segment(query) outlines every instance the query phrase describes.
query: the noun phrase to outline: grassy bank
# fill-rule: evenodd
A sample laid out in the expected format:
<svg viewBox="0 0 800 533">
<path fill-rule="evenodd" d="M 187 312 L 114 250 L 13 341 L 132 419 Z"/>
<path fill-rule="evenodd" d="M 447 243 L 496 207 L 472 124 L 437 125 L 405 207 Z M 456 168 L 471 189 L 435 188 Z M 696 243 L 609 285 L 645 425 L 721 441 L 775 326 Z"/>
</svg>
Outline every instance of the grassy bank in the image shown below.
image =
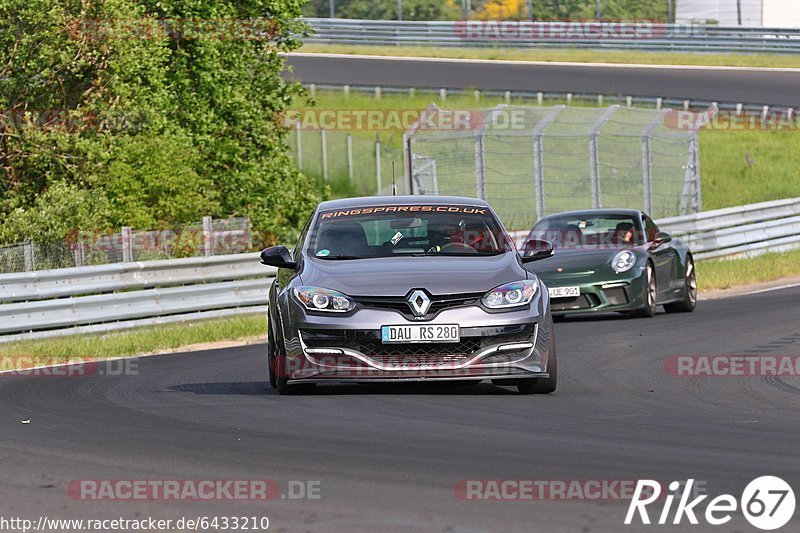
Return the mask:
<svg viewBox="0 0 800 533">
<path fill-rule="evenodd" d="M 16 366 L 23 367 L 61 363 L 71 361 L 99 359 L 165 352 L 187 346 L 226 341 L 263 341 L 266 329 L 265 316 L 255 315 L 205 321 L 195 323 L 144 328 L 132 331 L 93 336 L 89 335 L 5 344 L 0 344 L 0 370 L 9 370 Z M 701 291 L 724 289 L 800 275 L 800 250 L 782 254 L 770 254 L 754 258 L 704 261 L 697 264 L 699 287 Z"/>
<path fill-rule="evenodd" d="M 480 49 L 476 48 L 446 48 L 411 46 L 375 46 L 306 44 L 298 51 L 306 53 L 356 54 L 413 57 L 427 57 L 494 60 L 599 63 L 659 65 L 717 66 L 776 68 L 800 68 L 800 58 L 793 55 L 767 54 L 741 54 L 623 51 L 606 51 L 594 49 L 529 49 L 497 48 Z"/>
<path fill-rule="evenodd" d="M 714 260 L 699 262 L 697 266 L 698 282 L 700 290 L 726 289 L 740 285 L 745 285 L 770 281 L 800 275 L 800 249 L 786 253 L 767 254 L 760 257 L 729 260 Z"/>
<path fill-rule="evenodd" d="M 159 326 L 102 335 L 80 335 L 58 338 L 0 344 L 0 370 L 8 370 L 18 363 L 24 366 L 57 364 L 69 361 L 99 359 L 164 352 L 185 346 L 224 341 L 239 340 L 255 341 L 266 335 L 266 318 L 262 315 L 248 315 L 190 323 Z"/>
<path fill-rule="evenodd" d="M 791 197 L 800 197 L 800 150 L 796 150 L 800 131 L 718 131 L 702 130 L 699 139 L 704 210 L 708 210 Z M 382 182 L 385 193 L 391 178 L 391 160 L 398 164 L 398 176 L 403 173 L 402 131 L 333 131 L 328 133 L 329 179 L 334 196 L 340 197 L 361 194 L 372 195 L 377 191 L 374 142 L 377 134 L 382 142 Z M 380 100 L 369 94 L 352 92 L 348 98 L 340 91 L 318 91 L 314 100 L 318 110 L 424 110 L 432 101 L 443 108 L 456 109 L 488 108 L 504 102 L 502 97 L 484 96 L 478 101 L 470 94 L 451 94 L 442 102 L 437 94 L 428 93 L 404 94 L 384 93 Z M 322 179 L 322 163 L 319 132 L 309 131 L 302 136 L 305 173 Z M 349 181 L 346 153 L 346 138 L 348 133 L 352 134 L 355 166 L 353 182 Z M 512 99 L 511 103 L 532 104 L 530 100 Z M 291 154 L 296 152 L 296 139 L 292 138 Z M 576 100 L 572 105 L 576 106 L 587 105 Z"/>
</svg>

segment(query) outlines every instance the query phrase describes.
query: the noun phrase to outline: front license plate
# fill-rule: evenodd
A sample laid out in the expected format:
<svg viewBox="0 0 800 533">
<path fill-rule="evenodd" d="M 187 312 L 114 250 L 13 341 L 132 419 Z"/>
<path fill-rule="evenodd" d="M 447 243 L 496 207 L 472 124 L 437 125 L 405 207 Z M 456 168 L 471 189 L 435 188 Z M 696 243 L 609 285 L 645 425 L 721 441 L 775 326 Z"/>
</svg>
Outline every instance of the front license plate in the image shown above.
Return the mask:
<svg viewBox="0 0 800 533">
<path fill-rule="evenodd" d="M 427 343 L 460 342 L 460 329 L 459 325 L 405 325 L 393 326 L 389 326 L 382 326 L 381 331 L 382 343 L 386 344 L 397 343 Z"/>
<path fill-rule="evenodd" d="M 580 296 L 580 288 L 576 286 L 574 287 L 558 287 L 548 288 L 548 293 L 551 298 L 572 298 Z"/>
</svg>

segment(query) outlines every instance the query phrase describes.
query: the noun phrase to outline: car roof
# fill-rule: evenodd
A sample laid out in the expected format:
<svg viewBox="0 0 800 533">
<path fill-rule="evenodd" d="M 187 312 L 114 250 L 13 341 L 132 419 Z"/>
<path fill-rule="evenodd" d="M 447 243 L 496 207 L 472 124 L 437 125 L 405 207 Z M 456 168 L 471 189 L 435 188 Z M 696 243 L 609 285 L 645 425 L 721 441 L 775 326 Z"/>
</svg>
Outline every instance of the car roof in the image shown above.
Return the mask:
<svg viewBox="0 0 800 533">
<path fill-rule="evenodd" d="M 370 207 L 378 205 L 417 205 L 421 204 L 434 205 L 457 205 L 489 207 L 489 205 L 486 201 L 474 198 L 451 196 L 399 195 L 401 196 L 375 196 L 347 198 L 327 201 L 320 203 L 319 210 L 345 209 L 355 208 Z"/>
<path fill-rule="evenodd" d="M 605 208 L 603 209 L 592 209 L 560 212 L 545 216 L 541 220 L 557 217 L 586 217 L 610 215 L 623 215 L 627 216 L 638 217 L 643 214 L 641 211 L 634 209 L 619 209 Z"/>
</svg>

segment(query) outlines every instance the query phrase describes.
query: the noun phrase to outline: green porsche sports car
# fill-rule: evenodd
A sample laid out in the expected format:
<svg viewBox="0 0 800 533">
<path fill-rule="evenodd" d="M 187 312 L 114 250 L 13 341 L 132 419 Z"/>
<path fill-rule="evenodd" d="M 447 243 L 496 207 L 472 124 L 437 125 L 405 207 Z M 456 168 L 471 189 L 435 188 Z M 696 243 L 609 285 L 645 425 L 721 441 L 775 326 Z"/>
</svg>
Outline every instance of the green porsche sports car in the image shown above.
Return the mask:
<svg viewBox="0 0 800 533">
<path fill-rule="evenodd" d="M 536 223 L 528 238 L 528 243 L 549 241 L 556 251 L 552 257 L 527 266 L 548 286 L 553 316 L 581 313 L 616 312 L 645 317 L 653 317 L 659 304 L 668 312 L 691 312 L 696 308 L 697 284 L 693 258 L 690 250 L 684 243 L 661 231 L 649 216 L 639 210 L 607 209 L 595 209 L 582 211 L 564 212 L 544 217 Z"/>
</svg>

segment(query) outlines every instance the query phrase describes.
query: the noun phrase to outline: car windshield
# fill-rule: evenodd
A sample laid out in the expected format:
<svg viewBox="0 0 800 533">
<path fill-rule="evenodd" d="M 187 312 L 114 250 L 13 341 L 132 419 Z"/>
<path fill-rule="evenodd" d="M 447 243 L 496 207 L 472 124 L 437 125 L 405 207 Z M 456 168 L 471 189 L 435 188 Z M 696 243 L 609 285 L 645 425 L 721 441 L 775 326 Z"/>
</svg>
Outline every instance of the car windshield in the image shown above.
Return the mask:
<svg viewBox="0 0 800 533">
<path fill-rule="evenodd" d="M 308 254 L 324 260 L 340 260 L 403 256 L 483 256 L 500 254 L 515 249 L 512 241 L 490 210 L 480 206 L 448 205 L 422 205 L 386 205 L 363 208 L 327 211 L 320 213 L 315 229 L 310 236 Z"/>
<path fill-rule="evenodd" d="M 593 216 L 589 215 L 556 216 L 543 219 L 534 226 L 529 238 L 549 241 L 553 244 L 554 248 L 595 250 L 605 248 L 619 248 L 639 245 L 644 242 L 639 222 L 634 216 L 625 214 L 605 214 Z"/>
</svg>

